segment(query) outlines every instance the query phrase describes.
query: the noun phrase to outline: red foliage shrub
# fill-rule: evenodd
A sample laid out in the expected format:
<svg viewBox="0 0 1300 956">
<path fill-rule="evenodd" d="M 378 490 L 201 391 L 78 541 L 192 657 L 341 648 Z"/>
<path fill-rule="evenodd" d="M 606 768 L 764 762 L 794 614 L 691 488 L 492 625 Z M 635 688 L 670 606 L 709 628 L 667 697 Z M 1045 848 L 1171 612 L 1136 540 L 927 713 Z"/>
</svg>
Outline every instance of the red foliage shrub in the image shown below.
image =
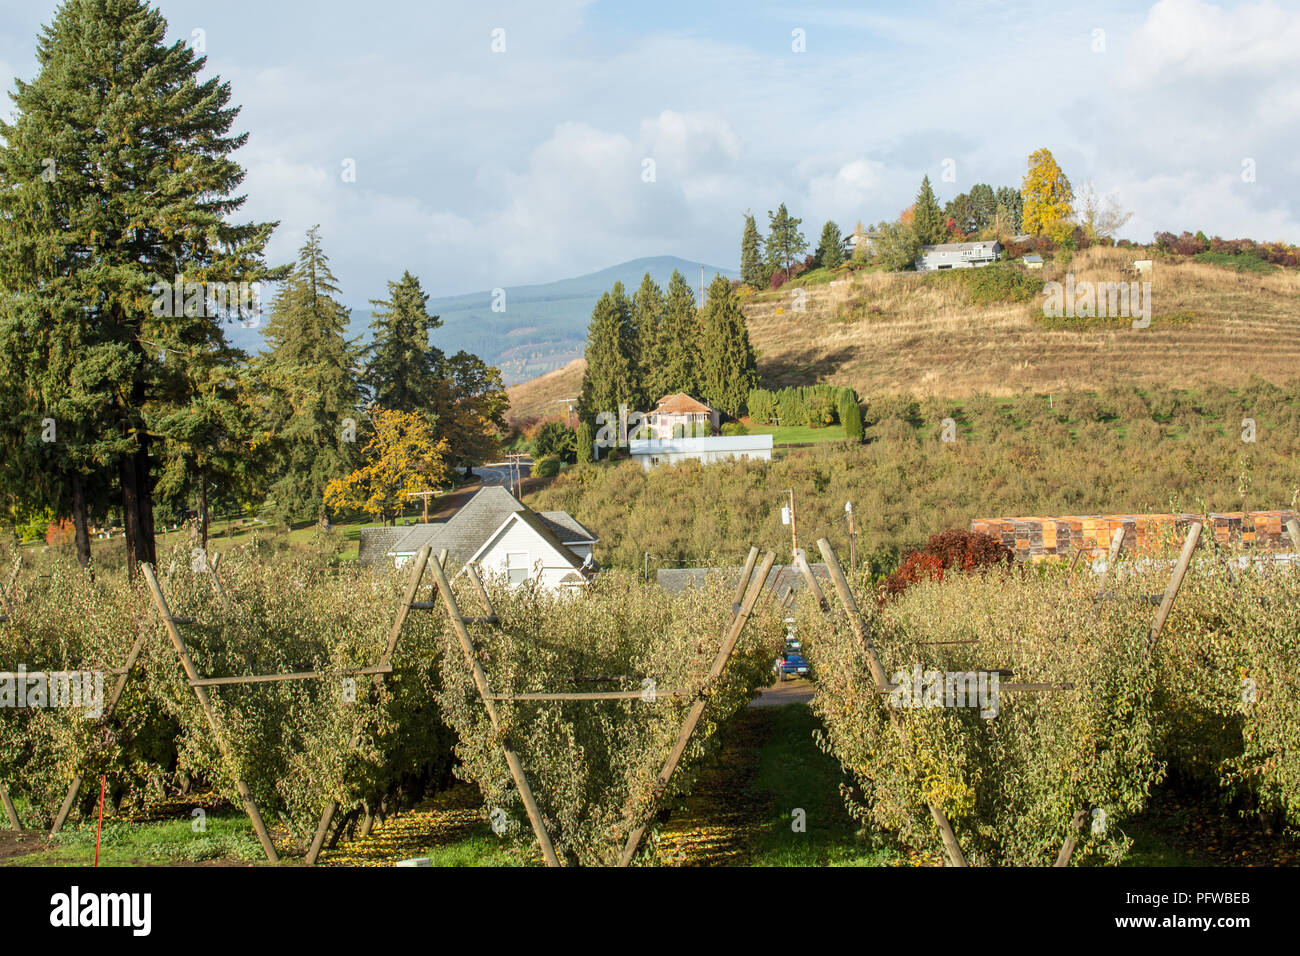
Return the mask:
<svg viewBox="0 0 1300 956">
<path fill-rule="evenodd" d="M 46 544 L 53 548 L 71 547 L 75 541 L 75 529 L 72 521 L 66 518 L 50 524 L 45 537 Z"/>
<path fill-rule="evenodd" d="M 772 273 L 769 283 L 770 289 L 775 290 L 780 288 L 787 280 L 786 274 L 781 270 L 777 270 Z"/>
<path fill-rule="evenodd" d="M 985 533 L 952 529 L 931 537 L 922 550 L 908 552 L 898 570 L 886 579 L 884 590 L 887 595 L 898 595 L 920 580 L 942 580 L 945 571 L 954 570 L 969 574 L 979 569 L 1000 565 L 1010 566 L 1014 558 L 1013 552 L 996 537 Z"/>
</svg>

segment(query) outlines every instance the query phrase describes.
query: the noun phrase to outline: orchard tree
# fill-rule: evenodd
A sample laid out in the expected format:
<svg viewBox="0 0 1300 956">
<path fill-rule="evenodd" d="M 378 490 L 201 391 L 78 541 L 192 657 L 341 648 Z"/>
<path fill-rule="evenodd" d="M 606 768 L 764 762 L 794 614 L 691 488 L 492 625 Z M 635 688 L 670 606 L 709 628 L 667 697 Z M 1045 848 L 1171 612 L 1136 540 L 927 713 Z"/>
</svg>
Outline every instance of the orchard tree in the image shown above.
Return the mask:
<svg viewBox="0 0 1300 956">
<path fill-rule="evenodd" d="M 1074 195 L 1069 181 L 1048 149 L 1042 148 L 1030 155 L 1027 171 L 1021 191 L 1023 199 L 1022 228 L 1030 234 L 1041 235 L 1056 222 L 1069 220 L 1074 214 L 1073 203 Z"/>
<path fill-rule="evenodd" d="M 156 286 L 185 282 L 254 282 L 279 276 L 264 263 L 263 251 L 276 222 L 231 224 L 245 199 L 238 191 L 245 173 L 232 157 L 248 136 L 230 132 L 238 113 L 228 83 L 199 77 L 205 63 L 184 41 L 165 43 L 166 21 L 143 0 L 66 0 L 36 41 L 37 76 L 32 82 L 16 81 L 12 122 L 0 121 L 0 371 L 8 389 L 24 383 L 16 402 L 26 410 L 14 424 L 24 429 L 51 419 L 56 440 L 26 436 L 6 447 L 22 457 L 5 468 L 49 470 L 47 497 L 66 486 L 82 560 L 88 558 L 87 511 L 91 498 L 116 483 L 123 516 L 128 572 L 134 576 L 139 561 L 155 561 L 154 493 L 159 457 L 155 426 L 159 416 L 192 400 L 186 375 L 164 361 L 165 355 L 226 347 L 220 309 L 210 308 L 206 295 L 186 296 L 185 307 L 157 308 Z"/>
</svg>

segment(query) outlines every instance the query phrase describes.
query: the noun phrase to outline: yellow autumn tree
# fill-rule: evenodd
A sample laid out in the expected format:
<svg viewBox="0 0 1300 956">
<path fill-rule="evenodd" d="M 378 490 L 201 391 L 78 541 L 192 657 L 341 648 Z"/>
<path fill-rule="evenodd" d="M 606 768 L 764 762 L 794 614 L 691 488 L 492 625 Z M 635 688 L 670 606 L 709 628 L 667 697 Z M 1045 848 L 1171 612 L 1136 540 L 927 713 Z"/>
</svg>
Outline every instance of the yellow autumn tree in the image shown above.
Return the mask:
<svg viewBox="0 0 1300 956">
<path fill-rule="evenodd" d="M 391 525 L 408 500 L 410 493 L 434 489 L 450 480 L 445 460 L 449 449 L 445 438 L 435 441 L 432 426 L 421 413 L 376 409 L 371 410 L 375 433 L 362 451 L 363 465 L 345 478 L 331 481 L 324 491 L 325 506 L 333 511 L 348 509 L 362 510 Z"/>
<path fill-rule="evenodd" d="M 1074 196 L 1070 182 L 1048 149 L 1041 148 L 1028 157 L 1028 167 L 1021 190 L 1023 201 L 1022 228 L 1029 234 L 1042 235 L 1055 223 L 1068 221 L 1074 214 L 1073 204 Z"/>
</svg>

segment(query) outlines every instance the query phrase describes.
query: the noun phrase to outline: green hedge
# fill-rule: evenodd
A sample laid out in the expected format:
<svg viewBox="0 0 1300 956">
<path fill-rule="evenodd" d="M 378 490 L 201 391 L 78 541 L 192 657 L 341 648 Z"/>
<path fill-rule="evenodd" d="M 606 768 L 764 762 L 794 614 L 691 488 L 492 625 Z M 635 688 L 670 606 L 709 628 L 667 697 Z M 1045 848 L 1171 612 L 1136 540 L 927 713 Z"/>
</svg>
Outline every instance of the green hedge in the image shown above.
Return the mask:
<svg viewBox="0 0 1300 956">
<path fill-rule="evenodd" d="M 853 389 L 847 387 L 820 384 L 811 386 L 784 388 L 776 391 L 759 388 L 750 391 L 747 402 L 750 420 L 756 424 L 802 425 L 820 427 L 838 423 L 845 424 L 845 410 L 849 404 L 857 406 L 858 398 Z M 861 417 L 859 408 L 859 435 Z"/>
</svg>

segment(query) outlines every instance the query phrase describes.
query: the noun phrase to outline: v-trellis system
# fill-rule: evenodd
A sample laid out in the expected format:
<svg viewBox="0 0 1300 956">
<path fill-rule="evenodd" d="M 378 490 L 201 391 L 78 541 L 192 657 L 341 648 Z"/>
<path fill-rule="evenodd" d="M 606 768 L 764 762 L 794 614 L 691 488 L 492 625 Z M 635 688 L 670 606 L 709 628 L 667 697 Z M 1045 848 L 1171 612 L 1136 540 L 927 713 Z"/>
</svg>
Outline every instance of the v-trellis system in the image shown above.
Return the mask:
<svg viewBox="0 0 1300 956">
<path fill-rule="evenodd" d="M 391 661 L 410 610 L 435 610 L 438 602 L 416 600 L 432 550 L 427 545 L 418 554 L 379 664 L 369 667 L 225 677 L 201 677 L 190 656 L 179 626 L 197 623 L 192 618 L 173 615 L 151 565 L 140 565 L 153 599 L 223 759 L 230 760 L 223 729 L 210 703 L 207 687 L 370 675 L 376 683 L 393 670 Z M 776 556 L 769 550 L 755 576 L 759 550 L 751 548 L 733 596 L 731 620 L 704 683 L 694 691 L 658 690 L 653 699 L 692 697 L 692 706 L 654 785 L 652 805 L 661 801 L 708 703 L 709 691 L 722 674 L 761 595 Z M 500 694 L 492 693 L 468 629 L 470 625 L 496 626 L 499 622 L 481 578 L 471 566 L 465 570 L 484 608 L 485 617 L 463 617 L 445 573 L 446 551 L 432 563 L 433 587 L 442 600 L 494 730 L 502 730 L 497 701 L 602 701 L 642 697 L 642 691 Z M 845 614 L 864 653 L 878 694 L 887 694 L 893 689 L 835 554 L 827 538 L 817 542 Z M 1159 604 L 1148 637 L 1147 657 L 1153 654 L 1201 536 L 1202 523 L 1192 522 L 1167 586 L 1159 597 Z M 546 863 L 550 866 L 561 866 L 519 757 L 503 733 L 500 744 Z M 149 631 L 142 627 L 122 666 L 108 672 L 118 678 L 100 719 L 110 721 L 147 640 Z M 236 777 L 236 788 L 268 860 L 278 863 L 279 857 L 246 783 Z M 938 807 L 928 806 L 953 866 L 968 865 L 950 822 Z M 802 549 L 795 555 L 795 563 L 824 616 L 831 617 L 830 605 Z M 332 800 L 324 811 L 304 862 L 316 863 L 338 807 Z M 1078 810 L 1054 866 L 1067 867 L 1088 812 Z M 74 777 L 50 832 L 57 834 L 70 812 L 84 779 L 80 773 Z M 1124 532 L 1122 528 L 1115 531 L 1097 599 L 1107 599 L 1106 580 L 1121 554 Z M 649 825 L 643 822 L 629 834 L 619 859 L 619 867 L 630 865 Z M 10 599 L 21 565 L 20 556 L 0 597 L 0 625 L 11 617 Z M 12 829 L 21 831 L 21 823 L 6 787 L 0 781 L 0 800 Z M 1000 691 L 1037 692 L 1067 689 L 1049 684 L 1001 683 Z M 218 557 L 206 569 L 225 606 L 231 605 L 216 573 Z M 1300 522 L 1292 518 L 1286 526 L 1296 550 L 1300 554 Z M 786 587 L 776 599 L 783 611 L 794 602 L 793 588 Z M 352 748 L 358 745 L 360 729 L 353 733 Z M 766 597 L 770 602 L 776 590 L 776 581 Z M 898 714 L 890 709 L 890 717 L 897 727 Z"/>
<path fill-rule="evenodd" d="M 500 694 L 492 692 L 467 626 L 472 623 L 498 623 L 485 589 L 471 566 L 467 572 L 489 617 L 467 620 L 462 615 L 440 559 L 432 564 L 433 584 L 447 613 L 494 731 L 500 734 L 503 754 L 547 866 L 561 866 L 524 768 L 501 722 L 497 701 L 602 701 L 642 698 L 642 691 L 631 691 Z M 721 676 L 759 598 L 776 553 L 768 551 L 755 580 L 751 580 L 759 551 L 752 547 L 734 596 L 731 621 L 703 685 L 693 693 L 683 690 L 657 690 L 652 699 L 693 697 L 693 702 L 672 749 L 655 781 L 652 800 L 657 806 L 679 764 L 707 704 L 709 690 Z M 414 602 L 430 552 L 427 545 L 420 553 L 394 628 L 394 640 L 410 609 L 432 609 L 434 602 Z M 631 831 L 619 857 L 619 866 L 630 866 L 648 826 L 643 823 Z M 315 844 L 322 842 L 328 819 L 323 816 Z"/>
<path fill-rule="evenodd" d="M 887 695 L 893 690 L 872 639 L 863 623 L 860 611 L 829 541 L 823 537 L 817 543 L 846 616 L 865 657 L 878 694 Z M 1163 594 L 1147 596 L 1147 600 L 1158 607 L 1147 637 L 1147 659 L 1153 655 L 1200 539 L 1203 525 L 1193 520 Z M 942 839 L 950 863 L 954 866 L 969 866 L 949 819 L 936 807 L 930 804 L 929 810 Z M 796 553 L 795 562 L 820 610 L 830 620 L 831 607 L 802 549 Z M 1067 867 L 1088 814 L 1085 808 L 1075 813 L 1054 866 Z M 1106 579 L 1119 558 L 1126 529 L 1118 528 L 1112 538 L 1106 568 L 1102 575 L 1097 600 L 1105 600 L 1111 596 L 1105 589 Z M 1046 692 L 1068 689 L 1066 685 L 1054 685 L 1037 683 L 999 683 L 999 690 L 1015 692 Z M 1292 518 L 1287 524 L 1288 533 L 1296 550 L 1300 555 L 1300 522 Z M 896 711 L 890 707 L 889 714 L 892 723 L 901 732 Z"/>
</svg>

